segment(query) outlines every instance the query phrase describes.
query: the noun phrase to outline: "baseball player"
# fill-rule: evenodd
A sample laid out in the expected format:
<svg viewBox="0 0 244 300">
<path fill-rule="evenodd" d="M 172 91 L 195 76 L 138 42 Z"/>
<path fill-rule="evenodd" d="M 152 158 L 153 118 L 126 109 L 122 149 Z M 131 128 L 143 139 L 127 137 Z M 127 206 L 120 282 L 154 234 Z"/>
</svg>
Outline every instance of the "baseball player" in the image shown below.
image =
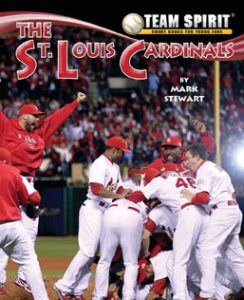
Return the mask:
<svg viewBox="0 0 244 300">
<path fill-rule="evenodd" d="M 149 254 L 150 237 L 154 232 L 158 232 L 165 233 L 168 237 L 169 239 L 173 240 L 173 237 L 176 226 L 176 221 L 177 221 L 172 212 L 170 208 L 162 204 L 150 210 L 146 223 L 145 222 L 144 227 L 142 239 L 142 257 L 146 258 Z M 166 237 L 162 234 L 162 238 L 164 238 L 164 240 L 167 244 L 167 240 Z"/>
<path fill-rule="evenodd" d="M 118 246 L 120 245 L 122 249 L 124 265 L 125 265 L 124 279 L 124 283 L 122 292 L 123 298 L 125 300 L 135 299 L 135 290 L 137 274 L 137 262 L 140 249 L 141 236 L 143 227 L 143 220 L 139 205 L 132 202 L 126 199 L 122 199 L 115 202 L 109 206 L 105 213 L 103 219 L 100 246 L 101 256 L 96 270 L 95 289 L 93 299 L 103 300 L 107 295 L 108 291 L 109 269 L 112 259 Z"/>
<path fill-rule="evenodd" d="M 174 234 L 173 246 L 174 252 L 174 265 L 175 269 L 179 268 L 180 270 L 173 272 L 175 276 L 173 281 L 175 294 L 173 299 L 187 299 L 186 293 L 186 269 L 190 254 L 191 254 L 189 248 L 197 241 L 196 231 L 201 229 L 201 224 L 199 216 L 201 216 L 201 212 L 198 212 L 198 207 L 185 207 L 189 205 L 188 201 L 182 197 L 180 192 L 185 189 L 195 190 L 195 185 L 194 180 L 191 178 L 183 176 L 174 171 L 179 171 L 178 165 L 170 163 L 165 165 L 165 171 L 161 177 L 154 178 L 151 183 L 142 189 L 142 192 L 147 199 L 157 198 L 174 213 L 172 217 L 176 220 L 176 233 L 177 231 L 177 227 L 179 232 L 186 231 L 187 236 L 185 241 L 183 237 L 181 238 L 180 234 Z M 185 218 L 186 222 L 190 226 L 183 225 L 178 223 L 183 223 L 184 216 L 183 215 L 183 211 L 188 213 L 189 216 Z M 189 251 L 182 251 L 182 255 L 179 254 L 183 246 Z M 178 259 L 179 255 L 181 258 L 180 262 Z M 189 243 L 185 242 L 189 239 Z M 178 245 L 182 242 L 182 246 Z M 194 226 L 199 223 L 199 226 Z"/>
<path fill-rule="evenodd" d="M 144 213 L 144 206 L 140 206 L 140 204 L 135 204 L 128 200 L 133 197 L 133 193 L 128 199 L 121 199 L 110 204 L 103 217 L 100 244 L 101 255 L 96 269 L 95 288 L 93 296 L 93 300 L 101 300 L 108 295 L 109 268 L 112 260 L 118 246 L 121 246 L 125 268 L 124 277 L 124 282 L 122 291 L 123 299 L 128 300 L 135 299 L 135 293 L 137 274 L 137 264 L 141 243 L 141 239 L 143 227 Z M 144 184 L 150 183 L 151 177 L 150 168 L 145 173 Z M 159 170 L 155 172 L 159 175 Z"/>
<path fill-rule="evenodd" d="M 33 205 L 39 205 L 41 198 L 38 192 L 34 191 L 29 195 L 18 170 L 14 167 L 6 163 L 10 162 L 11 153 L 6 149 L 0 148 L 0 167 L 1 173 L 5 175 L 0 177 L 0 200 L 1 204 L 0 217 L 0 246 L 6 255 L 11 257 L 14 262 L 21 266 L 27 282 L 35 300 L 48 300 L 48 296 L 44 284 L 38 260 L 34 250 L 34 246 L 30 238 L 26 232 L 23 225 L 19 208 L 19 205 L 24 205 L 28 204 Z"/>
<path fill-rule="evenodd" d="M 176 136 L 169 136 L 164 142 L 162 146 L 163 148 L 163 152 L 162 157 L 157 159 L 147 166 L 147 168 L 154 168 L 160 170 L 162 169 L 165 163 L 170 162 L 177 164 L 181 172 L 189 172 L 189 168 L 187 166 L 185 159 L 185 151 L 182 150 L 182 143 L 180 138 Z M 191 120 L 192 124 L 195 128 L 200 134 L 200 141 L 207 149 L 209 154 L 212 154 L 215 148 L 215 143 L 213 138 L 211 134 L 207 132 L 206 127 L 203 123 L 197 120 L 192 118 Z"/>
<path fill-rule="evenodd" d="M 198 256 L 195 250 L 191 251 L 191 256 L 189 261 L 187 264 L 187 279 L 185 289 L 187 290 L 181 299 L 194 299 L 199 292 L 200 288 L 201 276 L 201 263 Z M 218 265 L 222 267 L 218 270 L 222 273 L 217 273 L 216 276 L 215 285 L 216 289 L 215 298 L 211 299 L 224 300 L 228 299 L 229 296 L 234 287 L 233 282 L 232 274 L 230 268 L 223 270 L 224 263 L 222 258 L 218 258 Z M 171 284 L 174 285 L 175 270 L 174 269 L 174 254 L 172 251 L 172 255 L 168 257 L 166 264 L 167 268 L 167 274 Z M 175 295 L 172 294 L 172 297 L 175 298 Z"/>
<path fill-rule="evenodd" d="M 1 134 L 0 146 L 9 150 L 12 154 L 12 162 L 15 167 L 20 170 L 21 176 L 26 177 L 34 186 L 34 177 L 42 162 L 43 158 L 43 154 L 46 142 L 50 137 L 78 107 L 81 102 L 85 101 L 86 95 L 79 92 L 76 99 L 71 103 L 66 105 L 49 116 L 41 120 L 44 113 L 38 109 L 34 104 L 24 104 L 19 111 L 19 118 L 9 120 L 0 110 L 0 136 Z M 21 210 L 22 220 L 23 223 L 34 244 L 37 235 L 38 225 L 38 209 L 27 206 L 28 207 L 22 206 Z M 4 270 L 8 259 L 2 250 L 0 250 L 0 283 L 4 284 L 6 280 L 6 274 Z M 20 268 L 15 283 L 29 291 L 30 290 L 23 275 Z M 30 217 L 26 216 L 28 212 Z"/>
<path fill-rule="evenodd" d="M 229 176 L 227 172 L 211 161 L 206 161 L 207 157 L 207 152 L 203 145 L 199 144 L 193 144 L 188 149 L 186 153 L 186 159 L 192 171 L 197 172 L 196 177 L 196 181 L 198 192 L 194 194 L 186 190 L 182 193 L 186 199 L 197 205 L 208 205 L 211 209 L 211 214 L 205 238 L 205 242 L 202 246 L 202 270 L 201 291 L 199 299 L 208 299 L 215 295 L 216 258 L 221 254 L 225 257 L 227 263 L 235 274 L 239 281 L 242 287 L 244 287 L 244 252 L 239 240 L 239 236 L 242 219 L 242 214 L 235 198 L 234 189 Z"/>
<path fill-rule="evenodd" d="M 79 297 L 88 288 L 88 283 L 84 284 L 81 274 L 83 273 L 84 268 L 90 267 L 96 254 L 99 242 L 101 231 L 102 221 L 102 217 L 107 207 L 112 203 L 112 199 L 116 199 L 125 198 L 130 192 L 130 190 L 123 190 L 119 166 L 118 164 L 121 160 L 124 152 L 130 153 L 130 151 L 127 147 L 126 142 L 122 137 L 111 137 L 106 142 L 106 149 L 104 153 L 94 161 L 90 169 L 89 178 L 89 185 L 87 199 L 82 205 L 80 209 L 79 220 L 79 233 L 78 237 L 79 241 L 79 250 L 66 271 L 62 279 L 59 280 L 55 283 L 54 288 L 61 299 L 71 299 L 72 295 Z M 122 193 L 118 193 L 117 191 L 122 191 Z"/>
<path fill-rule="evenodd" d="M 156 255 L 150 258 L 149 261 L 145 259 L 140 260 L 138 264 L 139 265 L 138 276 L 138 284 L 141 285 L 152 277 L 153 277 L 153 284 L 151 285 L 149 290 L 144 290 L 137 288 L 137 295 L 136 299 L 146 300 L 145 299 L 151 300 L 156 299 L 163 296 L 163 294 L 165 299 L 166 297 L 165 289 L 168 284 L 167 276 L 168 278 L 166 263 L 170 256 L 173 251 L 161 251 Z"/>
<path fill-rule="evenodd" d="M 187 268 L 192 258 L 192 254 L 194 249 L 199 262 L 201 262 L 200 250 L 205 241 L 206 230 L 208 225 L 209 217 L 208 213 L 201 207 L 193 206 L 191 202 L 187 202 L 182 205 L 178 218 L 176 229 L 174 234 L 173 245 L 173 277 L 172 284 L 174 292 L 173 300 L 181 300 L 189 298 L 187 287 Z"/>
<path fill-rule="evenodd" d="M 141 198 L 140 200 L 148 199 L 153 199 L 157 198 L 161 203 L 170 208 L 177 218 L 182 204 L 188 202 L 181 196 L 180 192 L 184 189 L 188 188 L 193 189 L 195 188 L 194 180 L 190 177 L 183 176 L 178 173 L 179 169 L 178 165 L 171 163 L 166 163 L 163 168 L 164 173 L 159 177 L 160 173 L 158 170 L 158 175 L 146 186 L 142 188 L 140 192 Z M 155 170 L 156 175 L 156 168 L 151 170 Z M 144 179 L 146 181 L 146 175 Z"/>
<path fill-rule="evenodd" d="M 149 214 L 148 219 L 145 225 L 143 236 L 145 249 L 144 252 L 149 248 L 147 240 L 149 240 L 150 235 L 156 230 L 160 230 L 164 232 L 173 240 L 174 246 L 175 270 L 171 272 L 175 275 L 174 281 L 176 281 L 176 285 L 178 288 L 178 282 L 182 280 L 182 277 L 185 281 L 183 285 L 184 289 L 183 290 L 185 294 L 186 276 L 186 269 L 191 257 L 191 248 L 201 239 L 197 236 L 203 233 L 203 221 L 201 212 L 194 211 L 200 209 L 196 207 L 181 210 L 177 221 L 170 208 L 164 205 L 160 205 L 153 209 Z M 184 221 L 188 224 L 189 222 L 189 230 L 184 223 Z M 187 296 L 182 296 L 181 295 L 182 299 Z M 203 217 L 205 214 L 203 211 Z M 180 289 L 182 286 L 180 283 Z M 177 294 L 174 295 L 177 297 Z M 179 225 L 175 224 L 178 223 Z"/>
</svg>

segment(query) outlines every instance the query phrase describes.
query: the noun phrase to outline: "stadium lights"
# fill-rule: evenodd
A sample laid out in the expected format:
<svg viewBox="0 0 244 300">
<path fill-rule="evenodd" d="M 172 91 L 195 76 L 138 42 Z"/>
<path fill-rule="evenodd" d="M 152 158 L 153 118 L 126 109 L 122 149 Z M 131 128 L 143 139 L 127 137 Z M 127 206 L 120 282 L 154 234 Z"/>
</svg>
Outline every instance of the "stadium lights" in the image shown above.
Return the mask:
<svg viewBox="0 0 244 300">
<path fill-rule="evenodd" d="M 243 168 L 244 170 L 244 145 L 243 147 L 238 149 L 236 153 L 236 159 L 237 165 L 239 168 Z"/>
</svg>

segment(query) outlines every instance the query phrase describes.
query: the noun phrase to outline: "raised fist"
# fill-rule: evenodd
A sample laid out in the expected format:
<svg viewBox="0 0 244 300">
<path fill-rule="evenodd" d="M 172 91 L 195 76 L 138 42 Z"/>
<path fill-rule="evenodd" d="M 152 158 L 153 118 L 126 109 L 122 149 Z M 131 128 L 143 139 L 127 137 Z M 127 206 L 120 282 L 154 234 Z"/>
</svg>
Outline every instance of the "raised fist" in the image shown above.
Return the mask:
<svg viewBox="0 0 244 300">
<path fill-rule="evenodd" d="M 191 123 L 194 127 L 199 133 L 205 133 L 206 131 L 206 127 L 204 123 L 198 120 L 193 118 L 192 116 L 190 119 Z"/>
<path fill-rule="evenodd" d="M 78 103 L 81 103 L 86 101 L 86 94 L 82 93 L 83 92 L 78 92 L 77 97 L 77 99 L 76 99 Z"/>
</svg>

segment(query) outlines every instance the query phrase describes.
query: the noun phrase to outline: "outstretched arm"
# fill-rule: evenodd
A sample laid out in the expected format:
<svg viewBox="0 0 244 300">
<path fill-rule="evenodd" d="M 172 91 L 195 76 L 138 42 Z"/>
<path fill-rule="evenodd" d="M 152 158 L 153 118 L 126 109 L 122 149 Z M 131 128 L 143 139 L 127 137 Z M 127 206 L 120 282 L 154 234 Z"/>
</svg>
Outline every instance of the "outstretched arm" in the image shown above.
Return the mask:
<svg viewBox="0 0 244 300">
<path fill-rule="evenodd" d="M 208 131 L 207 133 L 206 127 L 204 123 L 196 119 L 192 118 L 190 119 L 191 123 L 196 130 L 197 131 L 200 133 L 200 140 L 201 144 L 205 146 L 207 150 L 209 155 L 212 154 L 215 149 L 216 145 L 213 137 Z"/>
<path fill-rule="evenodd" d="M 0 135 L 2 135 L 5 131 L 6 126 L 7 126 L 10 121 L 4 114 L 0 109 Z"/>
<path fill-rule="evenodd" d="M 47 140 L 58 128 L 62 126 L 62 125 L 73 112 L 78 108 L 79 104 L 86 101 L 86 95 L 83 93 L 79 92 L 76 99 L 71 103 L 66 105 L 55 112 L 53 113 L 48 117 L 44 120 L 44 124 L 41 130 L 43 131 L 43 136 L 44 140 Z"/>
</svg>

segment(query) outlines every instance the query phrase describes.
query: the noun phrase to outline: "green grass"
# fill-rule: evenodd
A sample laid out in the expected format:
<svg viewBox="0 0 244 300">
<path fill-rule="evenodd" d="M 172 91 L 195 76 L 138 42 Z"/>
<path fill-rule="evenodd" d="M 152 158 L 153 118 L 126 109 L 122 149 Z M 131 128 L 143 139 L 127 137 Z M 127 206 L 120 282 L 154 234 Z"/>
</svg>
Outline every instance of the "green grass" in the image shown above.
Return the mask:
<svg viewBox="0 0 244 300">
<path fill-rule="evenodd" d="M 78 249 L 78 240 L 77 236 L 70 236 L 68 237 L 38 237 L 36 243 L 36 251 L 38 256 L 41 257 L 73 257 L 76 253 Z M 49 276 L 53 276 L 58 277 L 62 276 L 65 270 L 61 271 L 51 270 L 42 270 L 43 272 L 44 277 Z M 8 276 L 13 277 L 15 277 L 16 273 L 14 272 L 8 272 Z M 244 248 L 244 238 L 241 238 L 241 240 L 243 248 Z"/>
<path fill-rule="evenodd" d="M 74 256 L 76 253 L 78 249 L 78 240 L 77 236 L 71 236 L 67 237 L 38 237 L 36 243 L 36 251 L 38 256 L 42 257 L 46 256 L 47 257 L 61 257 Z"/>
<path fill-rule="evenodd" d="M 61 271 L 56 271 L 42 270 L 42 274 L 44 278 L 47 277 L 62 277 L 64 273 L 65 270 Z M 7 277 L 15 278 L 17 273 L 18 272 L 12 271 L 8 271 L 7 273 Z"/>
<path fill-rule="evenodd" d="M 47 237 L 42 236 L 37 238 L 36 243 L 36 250 L 38 257 L 73 257 L 76 253 L 78 249 L 78 240 L 77 236 L 61 237 Z M 57 270 L 44 270 L 43 268 L 42 272 L 44 277 L 48 276 L 55 277 L 61 277 L 63 274 L 65 270 L 61 271 Z M 15 271 L 8 271 L 6 276 L 13 278 L 17 275 Z"/>
</svg>

